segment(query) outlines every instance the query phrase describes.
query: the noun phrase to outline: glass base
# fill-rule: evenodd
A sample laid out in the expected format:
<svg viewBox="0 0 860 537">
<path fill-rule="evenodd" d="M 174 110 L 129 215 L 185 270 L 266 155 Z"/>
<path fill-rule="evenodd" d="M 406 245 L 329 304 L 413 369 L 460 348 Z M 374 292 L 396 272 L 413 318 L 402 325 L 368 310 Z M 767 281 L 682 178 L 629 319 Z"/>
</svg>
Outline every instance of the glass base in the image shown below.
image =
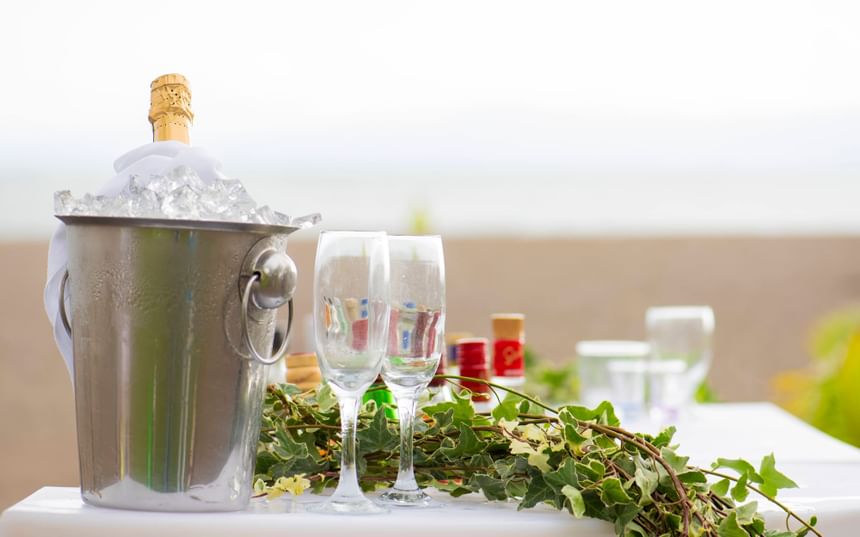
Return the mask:
<svg viewBox="0 0 860 537">
<path fill-rule="evenodd" d="M 398 507 L 410 507 L 423 508 L 442 507 L 444 504 L 435 500 L 427 494 L 422 489 L 409 490 L 409 491 L 391 488 L 381 494 L 378 500 L 381 504 Z"/>
<path fill-rule="evenodd" d="M 349 515 L 372 515 L 389 513 L 389 509 L 381 505 L 375 503 L 369 499 L 363 496 L 348 498 L 340 498 L 333 496 L 323 502 L 318 504 L 308 505 L 306 509 L 308 512 L 320 514 Z"/>
</svg>

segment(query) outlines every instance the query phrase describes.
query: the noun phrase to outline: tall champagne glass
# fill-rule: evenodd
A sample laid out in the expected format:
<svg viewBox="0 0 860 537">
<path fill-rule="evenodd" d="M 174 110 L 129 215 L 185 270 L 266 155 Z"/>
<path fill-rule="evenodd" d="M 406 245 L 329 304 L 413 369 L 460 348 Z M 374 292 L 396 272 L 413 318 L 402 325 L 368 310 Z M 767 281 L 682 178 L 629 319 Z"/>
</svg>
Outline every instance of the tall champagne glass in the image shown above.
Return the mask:
<svg viewBox="0 0 860 537">
<path fill-rule="evenodd" d="M 399 472 L 394 486 L 381 495 L 380 502 L 391 505 L 418 507 L 432 506 L 434 502 L 416 483 L 413 466 L 413 429 L 417 399 L 421 391 L 426 389 L 437 368 L 444 343 L 443 337 L 445 317 L 445 275 L 442 242 L 439 236 L 388 236 L 390 263 L 390 293 L 391 313 L 388 345 L 382 368 L 383 379 L 395 398 L 398 410 L 401 436 Z"/>
<path fill-rule="evenodd" d="M 319 238 L 315 263 L 314 300 L 314 320 L 316 349 L 321 372 L 337 397 L 340 409 L 342 433 L 342 456 L 340 478 L 335 492 L 323 503 L 312 508 L 316 513 L 371 514 L 385 512 L 385 508 L 374 503 L 364 496 L 359 486 L 356 465 L 356 429 L 359 406 L 363 394 L 379 374 L 386 348 L 390 313 L 388 294 L 389 263 L 386 236 L 383 232 L 322 232 Z"/>
</svg>

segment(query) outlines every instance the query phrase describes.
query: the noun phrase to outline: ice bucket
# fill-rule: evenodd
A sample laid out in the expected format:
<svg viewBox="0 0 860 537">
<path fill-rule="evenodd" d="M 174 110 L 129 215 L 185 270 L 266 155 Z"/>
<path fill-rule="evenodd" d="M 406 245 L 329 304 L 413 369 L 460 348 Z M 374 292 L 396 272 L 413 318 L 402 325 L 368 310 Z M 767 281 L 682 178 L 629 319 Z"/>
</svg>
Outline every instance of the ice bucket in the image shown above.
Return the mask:
<svg viewBox="0 0 860 537">
<path fill-rule="evenodd" d="M 286 253 L 287 236 L 297 228 L 261 224 L 79 216 L 58 216 L 67 225 L 68 269 L 61 285 L 60 310 L 73 341 L 75 397 L 82 497 L 87 503 L 109 507 L 163 511 L 223 511 L 243 509 L 250 499 L 265 382 L 265 365 L 279 359 L 286 347 L 286 341 L 273 355 L 272 348 L 277 308 L 288 304 L 290 323 L 296 268 Z"/>
</svg>

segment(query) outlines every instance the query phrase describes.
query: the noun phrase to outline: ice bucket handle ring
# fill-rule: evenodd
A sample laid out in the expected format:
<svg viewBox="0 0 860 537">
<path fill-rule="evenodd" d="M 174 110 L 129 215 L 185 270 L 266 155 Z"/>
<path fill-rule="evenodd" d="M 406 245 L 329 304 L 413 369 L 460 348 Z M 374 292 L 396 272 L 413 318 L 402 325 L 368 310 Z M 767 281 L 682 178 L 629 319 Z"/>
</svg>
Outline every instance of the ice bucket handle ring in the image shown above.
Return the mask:
<svg viewBox="0 0 860 537">
<path fill-rule="evenodd" d="M 288 345 L 292 326 L 294 312 L 292 296 L 295 290 L 296 278 L 296 269 L 292 260 L 285 254 L 276 250 L 268 249 L 261 254 L 255 261 L 255 270 L 249 277 L 244 289 L 242 300 L 241 319 L 243 340 L 253 358 L 262 364 L 271 365 L 279 361 L 285 353 Z M 288 315 L 285 335 L 278 350 L 272 356 L 264 356 L 255 347 L 250 337 L 248 326 L 249 308 L 252 295 L 255 306 L 265 309 L 275 309 L 286 303 L 288 307 Z M 257 289 L 253 290 L 256 283 Z"/>
<path fill-rule="evenodd" d="M 59 302 L 58 304 L 61 321 L 66 332 L 71 337 L 71 328 L 65 307 L 65 291 L 69 276 L 68 269 L 64 273 L 60 283 L 59 294 Z"/>
</svg>

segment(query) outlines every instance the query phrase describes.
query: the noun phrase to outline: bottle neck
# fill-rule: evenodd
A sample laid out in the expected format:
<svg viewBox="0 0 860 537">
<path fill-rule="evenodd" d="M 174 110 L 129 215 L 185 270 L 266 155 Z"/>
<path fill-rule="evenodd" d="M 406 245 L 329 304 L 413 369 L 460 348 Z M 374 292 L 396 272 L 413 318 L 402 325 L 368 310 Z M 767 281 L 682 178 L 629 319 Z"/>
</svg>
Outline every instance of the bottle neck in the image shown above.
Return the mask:
<svg viewBox="0 0 860 537">
<path fill-rule="evenodd" d="M 173 140 L 182 142 L 186 144 L 190 144 L 189 129 L 189 121 L 187 117 L 168 113 L 161 116 L 152 122 L 153 138 L 154 142 L 166 141 Z"/>
<path fill-rule="evenodd" d="M 150 84 L 150 107 L 148 117 L 153 129 L 153 142 L 173 140 L 189 144 L 189 128 L 194 116 L 191 110 L 191 92 L 186 78 L 178 74 L 168 74 L 157 78 Z"/>
</svg>

